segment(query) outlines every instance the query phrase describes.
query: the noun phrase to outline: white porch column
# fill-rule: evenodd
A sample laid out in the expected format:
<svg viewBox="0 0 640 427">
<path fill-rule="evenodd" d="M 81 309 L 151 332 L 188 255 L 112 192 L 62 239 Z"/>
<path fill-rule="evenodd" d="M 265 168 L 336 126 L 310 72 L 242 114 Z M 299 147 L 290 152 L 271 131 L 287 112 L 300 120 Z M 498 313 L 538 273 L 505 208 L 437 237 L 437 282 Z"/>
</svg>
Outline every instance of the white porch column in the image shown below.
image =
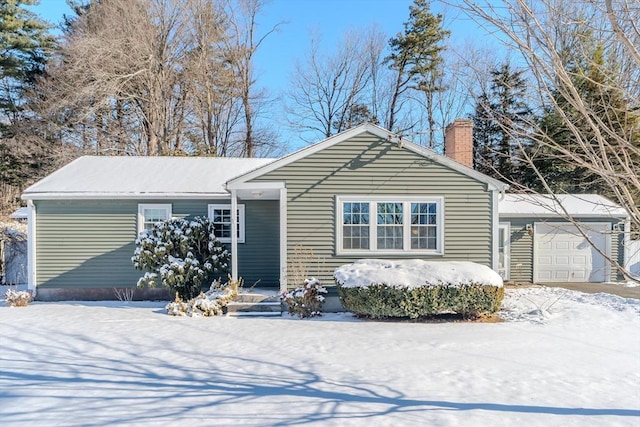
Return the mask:
<svg viewBox="0 0 640 427">
<path fill-rule="evenodd" d="M 491 238 L 492 245 L 492 256 L 491 261 L 492 265 L 492 269 L 497 272 L 498 270 L 499 248 L 499 213 L 498 202 L 499 192 L 496 190 L 492 190 L 492 240 Z"/>
<path fill-rule="evenodd" d="M 28 213 L 28 225 L 27 248 L 28 253 L 27 256 L 28 271 L 27 286 L 28 290 L 32 293 L 32 297 L 36 297 L 36 222 L 36 208 L 34 203 L 31 199 L 27 201 Z"/>
<path fill-rule="evenodd" d="M 237 238 L 238 230 L 238 226 L 237 213 L 238 209 L 237 196 L 237 190 L 231 190 L 231 245 L 232 267 L 231 276 L 234 281 L 238 280 L 238 236 Z"/>
<path fill-rule="evenodd" d="M 280 290 L 283 292 L 287 290 L 287 190 L 285 186 L 279 190 L 279 208 L 280 222 L 279 226 L 280 246 Z"/>
</svg>

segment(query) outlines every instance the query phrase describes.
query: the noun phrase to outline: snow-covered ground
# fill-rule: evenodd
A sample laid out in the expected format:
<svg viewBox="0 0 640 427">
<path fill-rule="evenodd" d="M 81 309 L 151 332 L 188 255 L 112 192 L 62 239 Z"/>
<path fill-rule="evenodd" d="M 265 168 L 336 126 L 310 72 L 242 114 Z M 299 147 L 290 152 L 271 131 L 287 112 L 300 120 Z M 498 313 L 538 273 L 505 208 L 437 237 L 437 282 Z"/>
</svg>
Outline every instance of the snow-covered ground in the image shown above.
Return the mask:
<svg viewBox="0 0 640 427">
<path fill-rule="evenodd" d="M 136 425 L 209 426 L 218 425 L 283 426 L 306 425 L 331 426 L 640 426 L 640 301 L 603 294 L 590 295 L 562 289 L 527 288 L 506 290 L 502 323 L 407 323 L 363 321 L 346 314 L 328 314 L 316 320 L 298 320 L 287 315 L 281 318 L 202 318 L 172 317 L 164 314 L 163 303 L 78 302 L 56 303 L 33 303 L 25 308 L 0 307 L 0 423 L 4 426 L 121 426 Z"/>
</svg>

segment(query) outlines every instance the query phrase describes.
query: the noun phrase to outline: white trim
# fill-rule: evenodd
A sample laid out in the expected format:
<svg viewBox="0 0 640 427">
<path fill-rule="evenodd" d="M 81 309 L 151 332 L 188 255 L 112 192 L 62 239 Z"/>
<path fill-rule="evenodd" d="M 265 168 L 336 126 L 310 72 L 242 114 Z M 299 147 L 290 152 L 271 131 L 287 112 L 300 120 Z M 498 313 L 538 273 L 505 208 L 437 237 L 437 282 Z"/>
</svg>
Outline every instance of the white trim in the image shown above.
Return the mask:
<svg viewBox="0 0 640 427">
<path fill-rule="evenodd" d="M 631 262 L 633 258 L 634 253 L 631 253 L 631 231 L 630 233 L 631 227 L 631 222 L 629 218 L 627 218 L 624 223 L 623 248 L 624 253 L 623 256 L 623 266 L 626 271 L 630 273 L 631 267 Z"/>
<path fill-rule="evenodd" d="M 251 183 L 239 182 L 237 183 L 230 183 L 226 186 L 228 190 L 272 190 L 281 189 L 285 187 L 285 182 L 253 182 Z"/>
<path fill-rule="evenodd" d="M 238 213 L 237 194 L 235 190 L 231 190 L 231 203 L 230 207 L 231 221 L 231 233 L 232 277 L 234 281 L 238 281 Z M 244 223 L 244 208 L 242 212 Z M 244 234 L 243 237 L 243 242 L 244 240 Z"/>
<path fill-rule="evenodd" d="M 144 230 L 145 217 L 144 219 L 144 210 L 149 209 L 164 209 L 167 213 L 167 220 L 172 217 L 172 204 L 147 204 L 141 203 L 143 204 L 138 204 L 137 229 L 138 234 Z"/>
<path fill-rule="evenodd" d="M 32 200 L 27 200 L 28 214 L 28 222 L 27 226 L 28 230 L 27 243 L 27 265 L 28 270 L 27 289 L 31 291 L 32 297 L 35 297 L 37 292 L 36 272 L 37 270 L 36 259 L 36 222 L 37 218 L 36 207 Z"/>
<path fill-rule="evenodd" d="M 532 249 L 533 260 L 532 261 L 532 279 L 534 283 L 540 282 L 538 275 L 538 268 L 536 242 L 539 230 L 537 229 L 541 226 L 547 226 L 552 225 L 559 228 L 565 226 L 579 227 L 570 222 L 557 222 L 534 222 L 533 226 Z M 599 226 L 604 228 L 603 232 L 605 239 L 605 246 L 604 250 L 605 258 L 604 262 L 605 266 L 604 282 L 610 281 L 611 277 L 611 264 L 607 258 L 611 258 L 611 223 L 606 222 L 602 223 L 596 222 L 588 222 L 583 224 L 590 227 L 595 226 Z"/>
<path fill-rule="evenodd" d="M 499 222 L 499 229 L 505 229 L 503 236 L 504 236 L 503 248 L 504 248 L 504 273 L 503 280 L 510 280 L 510 266 L 511 260 L 510 251 L 511 229 L 511 222 Z M 499 266 L 497 262 L 494 270 L 499 273 Z M 497 235 L 499 239 L 499 232 Z M 498 257 L 499 255 L 499 248 L 498 250 Z"/>
<path fill-rule="evenodd" d="M 335 195 L 335 201 L 336 207 L 335 230 L 336 240 L 335 245 L 336 255 L 429 255 L 444 256 L 444 233 L 445 225 L 444 196 L 375 196 L 343 195 Z M 403 203 L 403 250 L 377 250 L 377 209 L 372 208 L 378 203 Z M 366 202 L 370 203 L 369 214 L 369 234 L 370 248 L 365 250 L 343 249 L 343 203 L 351 203 Z M 410 231 L 411 227 L 410 217 L 411 213 L 410 203 L 435 203 L 437 211 L 436 233 L 436 249 L 411 249 Z"/>
<path fill-rule="evenodd" d="M 236 225 L 235 234 L 233 230 L 231 232 L 232 237 L 228 238 L 217 237 L 223 243 L 232 243 L 232 238 L 234 234 L 237 238 L 237 243 L 245 243 L 245 204 L 237 204 L 237 195 L 236 198 L 236 218 L 231 218 L 232 222 L 231 224 L 232 228 L 234 220 L 239 220 Z M 213 219 L 213 209 L 222 209 L 232 211 L 233 197 L 231 203 L 223 204 L 208 204 L 208 217 L 211 222 Z"/>
<path fill-rule="evenodd" d="M 405 148 L 415 153 L 446 166 L 471 178 L 487 184 L 490 190 L 506 190 L 509 186 L 482 173 L 478 172 L 432 150 L 418 145 L 404 139 L 400 136 L 373 124 L 366 123 L 328 138 L 320 142 L 302 149 L 238 177 L 229 180 L 227 184 L 228 188 L 237 188 L 236 186 L 256 178 L 344 141 L 358 135 L 368 132 L 394 145 Z"/>
<path fill-rule="evenodd" d="M 288 242 L 287 237 L 287 205 L 288 199 L 286 186 L 280 189 L 279 210 L 280 221 L 279 225 L 280 243 L 280 290 L 283 292 L 287 290 L 287 246 Z"/>
<path fill-rule="evenodd" d="M 98 193 L 92 192 L 80 193 L 48 192 L 46 193 L 23 193 L 21 197 L 25 200 L 121 200 L 174 200 L 178 199 L 182 200 L 189 199 L 229 199 L 229 193 L 169 193 L 165 192 L 159 193 Z"/>
<path fill-rule="evenodd" d="M 498 233 L 500 224 L 499 222 L 498 203 L 498 191 L 491 191 L 492 203 L 492 239 L 491 237 L 492 244 L 492 269 L 496 272 L 498 268 L 499 246 L 498 238 L 500 233 Z"/>
<path fill-rule="evenodd" d="M 554 219 L 557 218 L 567 218 L 567 215 L 563 213 L 557 213 L 549 212 L 548 214 L 534 213 L 513 213 L 515 214 L 501 212 L 499 215 L 501 219 L 514 218 L 520 219 L 524 218 L 528 218 L 532 220 L 543 220 L 546 218 Z M 604 214 L 592 214 L 570 213 L 571 216 L 575 218 L 602 218 L 625 219 L 629 216 L 618 215 Z"/>
</svg>

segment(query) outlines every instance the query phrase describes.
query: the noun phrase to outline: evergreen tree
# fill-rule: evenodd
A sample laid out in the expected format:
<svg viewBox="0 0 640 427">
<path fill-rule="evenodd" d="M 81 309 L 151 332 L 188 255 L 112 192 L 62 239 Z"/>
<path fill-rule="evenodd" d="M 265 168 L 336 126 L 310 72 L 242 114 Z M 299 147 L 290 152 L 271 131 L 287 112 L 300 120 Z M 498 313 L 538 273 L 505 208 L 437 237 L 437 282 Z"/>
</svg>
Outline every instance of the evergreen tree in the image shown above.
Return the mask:
<svg viewBox="0 0 640 427">
<path fill-rule="evenodd" d="M 50 49 L 55 41 L 48 32 L 49 26 L 23 5 L 36 5 L 38 0 L 5 0 L 0 3 L 0 138 L 11 134 L 11 125 L 17 120 L 24 105 L 24 90 L 34 83 L 36 78 L 44 72 L 44 68 Z"/>
<path fill-rule="evenodd" d="M 526 101 L 526 83 L 523 77 L 524 70 L 512 70 L 510 64 L 506 63 L 491 71 L 491 79 L 488 91 L 479 95 L 477 99 L 474 114 L 472 118 L 474 122 L 474 161 L 476 169 L 488 175 L 507 182 L 520 183 L 523 176 L 523 166 L 520 156 L 521 149 L 527 142 L 521 137 L 527 133 L 527 128 L 532 116 L 532 112 Z"/>
<path fill-rule="evenodd" d="M 540 120 L 539 129 L 554 143 L 530 149 L 530 155 L 536 169 L 545 176 L 548 184 L 553 192 L 597 193 L 612 196 L 605 178 L 585 167 L 578 166 L 559 150 L 552 147 L 563 147 L 572 151 L 585 149 L 575 142 L 575 132 L 568 127 L 568 123 L 577 128 L 579 136 L 586 141 L 587 150 L 592 146 L 594 151 L 599 151 L 598 145 L 603 136 L 608 143 L 607 153 L 611 157 L 630 154 L 616 152 L 616 137 L 633 142 L 640 148 L 640 117 L 637 112 L 632 111 L 615 81 L 616 77 L 615 69 L 606 62 L 604 46 L 595 46 L 591 55 L 582 63 L 572 63 L 569 70 L 573 80 L 573 85 L 583 101 L 585 109 L 594 122 L 602 121 L 614 135 L 596 135 L 593 127 L 584 122 L 584 112 L 579 112 L 567 99 L 568 95 L 560 88 L 555 90 Z M 529 182 L 533 189 L 542 191 L 539 181 L 533 177 Z"/>
<path fill-rule="evenodd" d="M 396 72 L 396 77 L 387 122 L 387 126 L 390 130 L 395 131 L 398 110 L 401 98 L 410 88 L 424 93 L 427 99 L 427 118 L 429 125 L 430 145 L 434 143 L 435 122 L 433 115 L 433 98 L 436 93 L 445 89 L 437 83 L 442 74 L 441 66 L 443 62 L 442 53 L 445 48 L 443 41 L 449 36 L 450 32 L 443 29 L 443 18 L 441 14 L 435 15 L 430 12 L 430 4 L 425 0 L 414 0 L 414 4 L 410 8 L 409 21 L 404 23 L 404 32 L 398 34 L 388 42 L 392 53 L 386 58 L 390 68 Z"/>
<path fill-rule="evenodd" d="M 40 177 L 49 171 L 48 167 L 52 156 L 51 148 L 37 130 L 40 126 L 37 115 L 31 110 L 32 106 L 27 97 L 27 91 L 35 85 L 37 78 L 43 74 L 46 61 L 54 44 L 54 38 L 48 34 L 49 26 L 24 6 L 37 4 L 37 0 L 2 0 L 0 4 L 0 215 L 10 212 L 19 204 L 19 198 L 22 188 L 35 177 Z"/>
</svg>

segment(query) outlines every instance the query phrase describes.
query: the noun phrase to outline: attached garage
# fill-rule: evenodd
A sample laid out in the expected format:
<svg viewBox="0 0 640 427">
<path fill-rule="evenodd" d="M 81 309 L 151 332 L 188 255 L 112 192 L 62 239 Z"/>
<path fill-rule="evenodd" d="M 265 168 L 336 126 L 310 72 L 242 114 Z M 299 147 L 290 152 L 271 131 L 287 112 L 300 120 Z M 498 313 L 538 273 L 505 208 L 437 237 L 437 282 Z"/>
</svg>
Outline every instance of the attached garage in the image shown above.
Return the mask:
<svg viewBox="0 0 640 427">
<path fill-rule="evenodd" d="M 610 269 L 605 257 L 611 255 L 611 249 L 609 238 L 612 224 L 606 223 L 583 223 L 581 229 L 570 223 L 551 223 L 534 223 L 534 282 L 604 282 L 608 280 Z"/>
<path fill-rule="evenodd" d="M 623 279 L 609 261 L 614 260 L 624 264 L 624 252 L 625 230 L 629 230 L 629 219 L 626 211 L 604 197 L 592 194 L 580 195 L 558 195 L 559 203 L 548 195 L 529 195 L 507 194 L 499 201 L 500 228 L 503 232 L 499 236 L 500 259 L 504 264 L 499 271 L 507 281 L 550 283 L 557 282 L 609 282 Z M 573 223 L 567 219 L 567 214 L 571 216 Z"/>
</svg>

